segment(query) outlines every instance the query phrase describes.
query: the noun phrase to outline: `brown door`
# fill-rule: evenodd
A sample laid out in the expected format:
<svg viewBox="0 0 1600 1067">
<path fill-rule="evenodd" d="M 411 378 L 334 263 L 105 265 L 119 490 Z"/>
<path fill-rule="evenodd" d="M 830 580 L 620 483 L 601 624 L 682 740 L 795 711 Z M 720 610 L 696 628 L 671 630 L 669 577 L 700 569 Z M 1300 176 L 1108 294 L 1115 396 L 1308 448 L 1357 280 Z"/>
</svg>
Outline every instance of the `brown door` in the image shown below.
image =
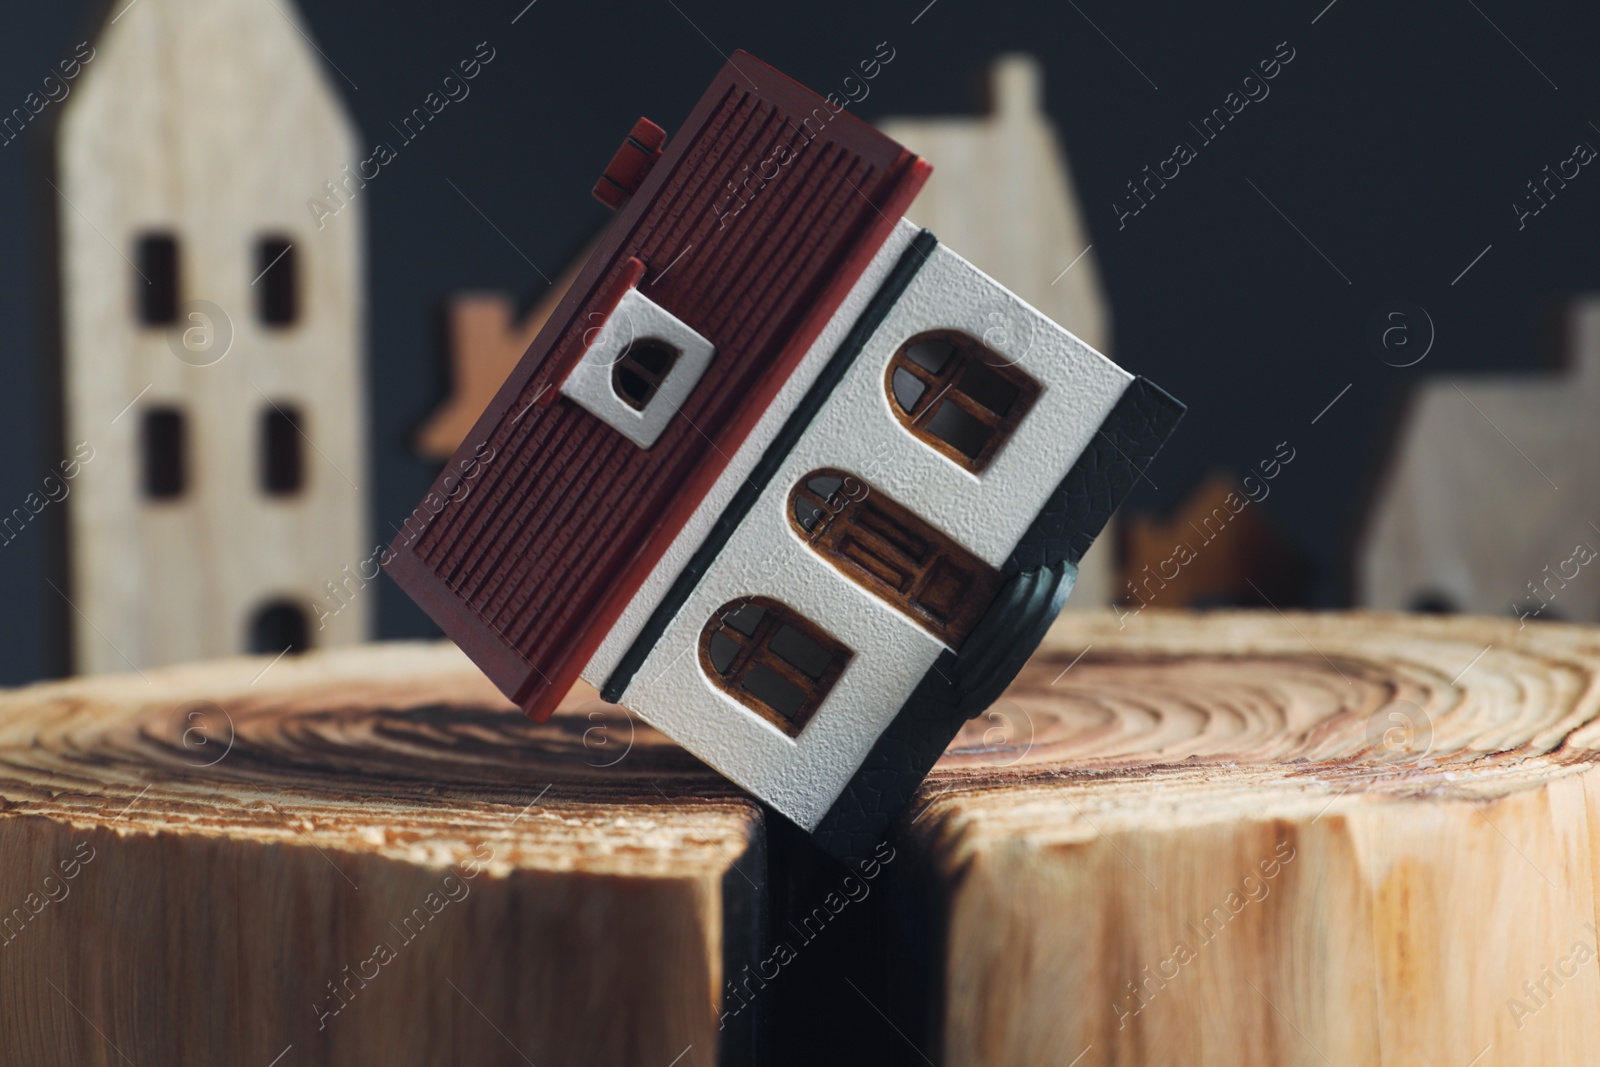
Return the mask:
<svg viewBox="0 0 1600 1067">
<path fill-rule="evenodd" d="M 999 573 L 910 510 L 855 476 L 838 470 L 820 470 L 807 475 L 791 493 L 790 522 L 811 548 L 852 579 L 923 625 L 952 649 L 957 648 L 993 600 L 1001 583 Z"/>
</svg>

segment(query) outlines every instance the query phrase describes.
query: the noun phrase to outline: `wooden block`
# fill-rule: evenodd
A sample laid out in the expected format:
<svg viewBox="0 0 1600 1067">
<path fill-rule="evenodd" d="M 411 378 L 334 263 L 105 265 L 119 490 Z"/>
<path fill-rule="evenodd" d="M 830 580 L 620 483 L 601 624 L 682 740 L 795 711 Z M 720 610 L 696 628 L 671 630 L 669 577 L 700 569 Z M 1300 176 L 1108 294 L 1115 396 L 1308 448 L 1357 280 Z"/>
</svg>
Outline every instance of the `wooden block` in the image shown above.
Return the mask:
<svg viewBox="0 0 1600 1067">
<path fill-rule="evenodd" d="M 1527 616 L 1545 620 L 1600 621 L 1600 584 L 1585 572 L 1600 552 L 1600 532 L 1593 504 L 1600 492 L 1600 421 L 1593 416 L 1600 399 L 1600 300 L 1576 301 L 1565 317 L 1563 366 L 1557 373 L 1433 375 L 1416 384 L 1353 552 L 1354 600 L 1364 607 Z M 1387 349 L 1385 358 L 1401 366 L 1422 358 L 1432 330 L 1415 316 L 1389 340 L 1409 336 L 1408 344 Z M 1507 521 L 1484 521 L 1486 498 Z"/>
<path fill-rule="evenodd" d="M 872 872 L 849 875 L 642 723 L 633 728 L 580 687 L 542 727 L 521 718 L 453 648 L 404 644 L 280 660 L 241 660 L 32 687 L 0 695 L 0 1005 L 0 1062 L 267 1063 L 293 1045 L 282 1063 L 539 1063 L 886 1062 L 1055 1065 L 1580 1064 L 1600 1034 L 1595 905 L 1600 629 L 1383 615 L 1177 614 L 1150 608 L 1119 628 L 1114 614 L 1065 616 L 1014 686 L 951 746 Z"/>
<path fill-rule="evenodd" d="M 546 726 L 528 722 L 453 647 L 410 643 L 270 660 L 242 659 L 20 689 L 0 696 L 0 1014 L 0 1063 L 40 1063 L 283 1064 L 708 1064 L 740 1060 L 741 1025 L 719 1033 L 716 1007 L 726 964 L 753 949 L 759 928 L 762 837 L 758 807 L 650 729 L 578 688 Z"/>
<path fill-rule="evenodd" d="M 63 104 L 55 142 L 61 331 L 59 364 L 61 456 L 76 458 L 65 508 L 66 574 L 53 576 L 71 632 L 71 667 L 80 673 L 118 672 L 244 652 L 354 644 L 367 639 L 371 595 L 342 600 L 334 592 L 374 551 L 367 537 L 364 218 L 369 159 L 327 64 L 289 0 L 144 0 L 110 9 L 74 90 Z"/>
<path fill-rule="evenodd" d="M 941 947 L 936 1020 L 916 1043 L 941 1064 L 1201 1065 L 1586 1064 L 1600 1035 L 1600 968 L 1596 961 L 1595 892 L 1600 779 L 1594 772 L 1600 630 L 1473 618 L 1253 613 L 1190 615 L 1148 610 L 1120 629 L 1111 615 L 1065 616 L 1007 695 L 958 740 L 925 785 L 909 835 L 931 881 L 916 888 L 934 925 L 923 936 Z"/>
</svg>

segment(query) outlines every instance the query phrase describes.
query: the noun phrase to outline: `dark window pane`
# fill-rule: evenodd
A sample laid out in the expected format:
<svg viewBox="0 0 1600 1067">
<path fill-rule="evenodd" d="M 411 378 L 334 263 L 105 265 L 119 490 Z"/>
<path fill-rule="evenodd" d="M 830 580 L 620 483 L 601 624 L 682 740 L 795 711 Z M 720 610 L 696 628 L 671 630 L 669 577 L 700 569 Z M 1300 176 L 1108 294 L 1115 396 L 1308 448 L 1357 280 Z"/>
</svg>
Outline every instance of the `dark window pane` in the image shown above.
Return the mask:
<svg viewBox="0 0 1600 1067">
<path fill-rule="evenodd" d="M 613 389 L 623 402 L 636 410 L 642 410 L 651 400 L 680 355 L 676 349 L 658 340 L 648 339 L 633 343 L 613 368 Z"/>
<path fill-rule="evenodd" d="M 140 321 L 146 325 L 158 326 L 176 323 L 178 316 L 178 250 L 175 238 L 169 234 L 145 234 L 137 241 L 136 258 L 139 273 L 134 277 Z"/>
<path fill-rule="evenodd" d="M 143 487 L 147 499 L 168 500 L 180 497 L 186 489 L 186 426 L 182 412 L 174 408 L 158 407 L 145 412 L 142 429 Z"/>
<path fill-rule="evenodd" d="M 709 655 L 713 666 L 717 673 L 726 674 L 739 648 L 738 644 L 724 632 L 718 631 L 711 636 L 709 644 Z"/>
<path fill-rule="evenodd" d="M 614 374 L 614 384 L 619 395 L 629 406 L 641 411 L 655 392 L 654 387 L 635 371 L 628 367 L 619 367 Z"/>
<path fill-rule="evenodd" d="M 627 356 L 642 370 L 658 377 L 664 375 L 676 359 L 676 351 L 665 345 L 651 340 L 631 346 Z"/>
<path fill-rule="evenodd" d="M 303 488 L 303 459 L 301 421 L 297 408 L 285 405 L 271 406 L 263 412 L 261 426 L 261 488 L 269 495 L 279 496 L 297 493 Z"/>
<path fill-rule="evenodd" d="M 906 357 L 921 367 L 933 373 L 939 373 L 954 351 L 954 346 L 950 341 L 941 339 L 929 339 L 915 343 L 905 350 Z"/>
<path fill-rule="evenodd" d="M 973 361 L 965 370 L 960 379 L 958 388 L 970 398 L 997 415 L 1004 416 L 1010 409 L 1020 391 L 1017 386 L 1007 381 L 982 361 Z"/>
<path fill-rule="evenodd" d="M 845 483 L 842 478 L 834 475 L 819 475 L 808 480 L 806 484 L 810 490 L 825 499 L 831 498 Z"/>
<path fill-rule="evenodd" d="M 827 696 L 853 654 L 848 648 L 785 605 L 762 597 L 746 597 L 727 603 L 709 619 L 701 636 L 700 663 L 706 678 L 747 708 L 793 737 L 797 735 Z"/>
<path fill-rule="evenodd" d="M 947 398 L 941 404 L 927 424 L 927 430 L 968 457 L 976 457 L 981 453 L 992 433 L 991 429 Z"/>
<path fill-rule="evenodd" d="M 298 281 L 297 256 L 292 243 L 280 237 L 267 237 L 258 242 L 255 268 L 256 276 L 251 286 L 257 290 L 258 316 L 264 324 L 277 327 L 287 326 L 295 322 L 298 316 Z"/>
<path fill-rule="evenodd" d="M 809 499 L 801 496 L 796 496 L 793 502 L 795 518 L 801 529 L 808 533 L 814 529 L 817 522 L 824 514 L 824 509 Z"/>
<path fill-rule="evenodd" d="M 1407 610 L 1414 613 L 1433 614 L 1453 614 L 1462 610 L 1455 599 L 1449 593 L 1434 589 L 1427 589 L 1414 594 L 1408 603 Z"/>
<path fill-rule="evenodd" d="M 766 609 L 758 604 L 748 603 L 723 617 L 723 622 L 747 636 L 753 635 L 759 623 L 766 613 Z"/>
<path fill-rule="evenodd" d="M 905 369 L 897 367 L 893 372 L 892 383 L 894 399 L 903 411 L 909 414 L 916 402 L 926 389 L 926 385 Z"/>
<path fill-rule="evenodd" d="M 305 611 L 298 605 L 285 599 L 264 605 L 251 621 L 249 639 L 251 652 L 259 654 L 275 654 L 287 651 L 297 653 L 309 648 L 309 633 Z"/>
<path fill-rule="evenodd" d="M 771 651 L 795 668 L 813 679 L 820 678 L 829 665 L 831 658 L 827 650 L 791 626 L 786 625 L 780 628 L 769 644 Z"/>
<path fill-rule="evenodd" d="M 892 359 L 886 385 L 891 409 L 907 429 L 968 470 L 981 472 L 1020 422 L 1042 389 L 1037 382 L 975 338 L 950 329 L 910 337 Z"/>
<path fill-rule="evenodd" d="M 758 664 L 745 675 L 742 686 L 759 700 L 785 719 L 794 719 L 806 702 L 806 692 L 792 683 L 767 666 Z"/>
</svg>

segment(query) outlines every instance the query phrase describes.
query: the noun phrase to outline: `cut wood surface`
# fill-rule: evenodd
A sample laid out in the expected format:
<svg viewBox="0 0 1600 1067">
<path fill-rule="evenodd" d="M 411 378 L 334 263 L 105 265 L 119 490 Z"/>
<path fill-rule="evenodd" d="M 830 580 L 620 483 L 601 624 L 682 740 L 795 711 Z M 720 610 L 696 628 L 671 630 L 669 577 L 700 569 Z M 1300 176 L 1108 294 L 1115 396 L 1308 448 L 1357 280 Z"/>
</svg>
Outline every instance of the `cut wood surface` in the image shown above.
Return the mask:
<svg viewBox="0 0 1600 1067">
<path fill-rule="evenodd" d="M 852 883 L 675 745 L 579 688 L 543 727 L 523 719 L 452 647 L 415 644 L 220 662 L 0 692 L 0 1063 L 323 1064 L 546 1064 L 875 1063 L 1139 1065 L 1579 1065 L 1600 1039 L 1595 907 L 1600 629 L 1561 625 L 1379 615 L 1173 614 L 1066 616 L 1011 690 L 952 745 L 898 829 L 877 881 Z"/>
<path fill-rule="evenodd" d="M 910 830 L 930 859 L 944 920 L 943 1017 L 928 1036 L 947 1064 L 1477 1065 L 1590 1063 L 1600 1039 L 1600 965 L 1596 965 L 1595 879 L 1600 863 L 1600 784 L 1595 775 L 1600 630 L 1471 618 L 1253 613 L 1190 615 L 1150 611 L 1120 621 L 1109 615 L 1065 617 L 1005 697 L 958 739 L 924 787 Z"/>
<path fill-rule="evenodd" d="M 453 646 L 374 646 L 297 658 L 236 660 L 31 687 L 0 696 L 0 1063 L 269 1064 L 710 1064 L 718 1062 L 717 1001 L 725 954 L 758 929 L 742 864 L 760 867 L 759 808 L 687 754 L 580 688 L 545 726 L 522 717 Z"/>
</svg>

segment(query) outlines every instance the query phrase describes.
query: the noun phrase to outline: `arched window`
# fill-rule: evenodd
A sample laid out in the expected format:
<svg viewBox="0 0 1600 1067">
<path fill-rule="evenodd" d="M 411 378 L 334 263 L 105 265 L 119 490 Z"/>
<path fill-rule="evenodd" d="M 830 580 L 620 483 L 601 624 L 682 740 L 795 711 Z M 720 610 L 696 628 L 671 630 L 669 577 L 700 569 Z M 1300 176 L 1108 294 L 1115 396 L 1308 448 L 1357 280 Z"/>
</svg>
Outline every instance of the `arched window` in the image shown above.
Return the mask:
<svg viewBox="0 0 1600 1067">
<path fill-rule="evenodd" d="M 942 330 L 917 335 L 906 342 L 890 361 L 885 384 L 896 416 L 915 436 L 973 473 L 984 470 L 1029 409 L 1041 390 L 1037 382 L 975 339 L 956 331 Z"/>
<path fill-rule="evenodd" d="M 676 348 L 656 339 L 646 339 L 632 343 L 613 367 L 613 388 L 624 403 L 635 410 L 641 411 L 649 404 L 676 363 L 680 353 Z"/>
<path fill-rule="evenodd" d="M 921 624 L 952 649 L 958 648 L 993 600 L 1001 584 L 1000 573 L 923 518 L 855 476 L 842 471 L 829 469 L 810 472 L 791 490 L 789 512 L 791 527 L 808 545 L 843 574 Z"/>
<path fill-rule="evenodd" d="M 730 602 L 716 612 L 703 630 L 699 647 L 702 668 L 714 684 L 791 736 L 797 735 L 820 706 L 853 655 L 847 647 L 787 606 L 765 597 L 748 597 Z"/>
</svg>

